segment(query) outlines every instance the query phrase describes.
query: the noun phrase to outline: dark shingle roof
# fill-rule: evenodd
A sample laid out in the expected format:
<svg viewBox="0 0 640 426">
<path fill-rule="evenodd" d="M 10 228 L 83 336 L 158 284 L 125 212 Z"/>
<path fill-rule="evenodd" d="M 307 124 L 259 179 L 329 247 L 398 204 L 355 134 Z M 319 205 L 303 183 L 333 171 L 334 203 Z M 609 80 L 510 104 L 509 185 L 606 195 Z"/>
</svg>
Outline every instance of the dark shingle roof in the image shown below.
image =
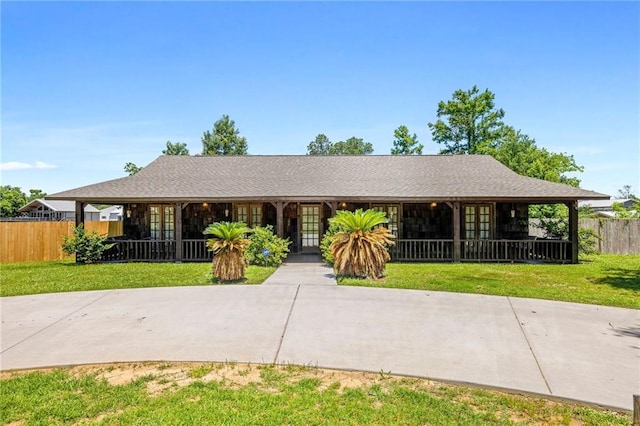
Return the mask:
<svg viewBox="0 0 640 426">
<path fill-rule="evenodd" d="M 151 201 L 170 200 L 179 201 L 271 199 L 304 200 L 413 200 L 516 199 L 564 201 L 568 200 L 610 198 L 603 194 L 541 180 L 520 176 L 489 156 L 464 155 L 446 156 L 429 156 L 161 156 L 135 175 L 69 190 L 48 196 L 48 198 L 88 201 Z"/>
</svg>

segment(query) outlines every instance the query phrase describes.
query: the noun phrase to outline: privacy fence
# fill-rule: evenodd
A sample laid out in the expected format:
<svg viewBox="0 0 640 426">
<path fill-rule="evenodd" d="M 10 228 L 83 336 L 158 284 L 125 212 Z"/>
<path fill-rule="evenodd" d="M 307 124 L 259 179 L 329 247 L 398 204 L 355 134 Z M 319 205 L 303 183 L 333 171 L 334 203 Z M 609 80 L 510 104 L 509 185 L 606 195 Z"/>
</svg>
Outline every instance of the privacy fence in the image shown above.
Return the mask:
<svg viewBox="0 0 640 426">
<path fill-rule="evenodd" d="M 640 219 L 611 219 L 589 218 L 583 218 L 579 220 L 579 227 L 593 230 L 600 238 L 598 245 L 599 253 L 608 254 L 640 254 Z"/>
<path fill-rule="evenodd" d="M 67 221 L 59 222 L 0 222 L 0 262 L 18 262 L 37 261 L 60 260 L 66 258 L 61 250 L 62 236 L 67 235 L 71 236 L 73 232 L 74 222 Z M 97 231 L 100 235 L 109 236 L 117 236 L 123 234 L 123 223 L 119 221 L 89 221 L 84 223 L 87 231 Z"/>
</svg>

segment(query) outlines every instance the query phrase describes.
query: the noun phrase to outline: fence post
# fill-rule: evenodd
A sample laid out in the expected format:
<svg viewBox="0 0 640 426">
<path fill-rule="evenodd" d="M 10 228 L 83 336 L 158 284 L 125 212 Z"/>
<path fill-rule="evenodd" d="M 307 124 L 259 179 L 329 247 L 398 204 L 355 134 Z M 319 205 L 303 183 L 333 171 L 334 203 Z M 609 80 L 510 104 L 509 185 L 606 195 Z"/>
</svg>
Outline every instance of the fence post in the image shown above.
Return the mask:
<svg viewBox="0 0 640 426">
<path fill-rule="evenodd" d="M 633 426 L 640 426 L 640 395 L 634 393 L 633 398 Z"/>
</svg>

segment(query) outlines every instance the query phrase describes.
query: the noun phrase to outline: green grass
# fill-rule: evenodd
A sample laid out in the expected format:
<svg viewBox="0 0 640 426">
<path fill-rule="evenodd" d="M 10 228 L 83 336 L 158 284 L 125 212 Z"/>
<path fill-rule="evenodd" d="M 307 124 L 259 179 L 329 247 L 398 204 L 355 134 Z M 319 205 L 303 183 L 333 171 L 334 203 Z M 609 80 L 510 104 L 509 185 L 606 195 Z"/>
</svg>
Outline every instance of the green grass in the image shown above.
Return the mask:
<svg viewBox="0 0 640 426">
<path fill-rule="evenodd" d="M 70 261 L 55 261 L 53 262 L 16 263 L 0 263 L 0 296 L 10 296 L 45 293 L 94 290 L 153 287 L 206 285 L 212 283 L 211 263 L 112 263 L 85 265 L 78 265 Z M 248 266 L 245 284 L 259 284 L 274 272 L 276 268 Z"/>
<path fill-rule="evenodd" d="M 583 259 L 581 263 L 573 265 L 513 264 L 489 264 L 467 263 L 454 264 L 431 263 L 425 264 L 393 263 L 387 264 L 386 277 L 380 280 L 340 279 L 339 284 L 343 285 L 443 291 L 534 298 L 612 306 L 639 309 L 640 305 L 640 255 L 598 255 Z"/>
<path fill-rule="evenodd" d="M 158 425 L 163 424 L 288 425 L 386 425 L 390 424 L 419 425 L 429 424 L 448 425 L 571 424 L 600 425 L 630 425 L 631 414 L 613 412 L 584 406 L 473 388 L 441 384 L 425 380 L 361 373 L 334 372 L 306 367 L 278 366 L 210 366 L 216 377 L 189 378 L 189 368 L 176 364 L 117 384 L 111 384 L 108 379 L 124 372 L 117 365 L 101 369 L 58 369 L 50 371 L 9 374 L 0 382 L 0 423 L 27 425 L 70 424 L 101 424 L 110 425 L 133 424 Z"/>
</svg>

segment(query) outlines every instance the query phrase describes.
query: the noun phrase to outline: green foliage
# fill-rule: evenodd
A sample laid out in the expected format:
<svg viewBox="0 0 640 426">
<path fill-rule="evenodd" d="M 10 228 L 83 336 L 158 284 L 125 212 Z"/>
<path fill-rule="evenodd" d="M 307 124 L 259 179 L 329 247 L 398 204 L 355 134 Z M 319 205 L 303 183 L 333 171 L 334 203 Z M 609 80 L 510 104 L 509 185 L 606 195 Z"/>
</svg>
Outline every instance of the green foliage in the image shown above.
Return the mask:
<svg viewBox="0 0 640 426">
<path fill-rule="evenodd" d="M 287 239 L 281 238 L 274 234 L 272 225 L 264 227 L 255 227 L 249 238 L 250 243 L 246 251 L 246 256 L 249 264 L 256 265 L 274 267 L 280 266 L 286 257 L 289 251 L 289 245 L 292 243 Z"/>
<path fill-rule="evenodd" d="M 631 189 L 632 187 L 629 185 L 624 185 L 621 190 L 620 188 L 618 191 L 620 198 L 625 199 L 631 199 L 638 200 L 638 197 L 633 193 Z"/>
<path fill-rule="evenodd" d="M 173 143 L 170 141 L 166 141 L 166 148 L 162 152 L 162 154 L 167 155 L 189 155 L 189 151 L 186 144 L 179 142 Z"/>
<path fill-rule="evenodd" d="M 544 148 L 537 147 L 535 140 L 509 126 L 504 126 L 502 137 L 490 146 L 486 145 L 477 150 L 478 154 L 489 154 L 512 170 L 521 175 L 549 181 L 567 184 L 575 187 L 579 186 L 580 181 L 574 177 L 567 177 L 566 173 L 583 172 L 583 167 L 577 165 L 573 156 L 567 154 L 550 152 Z"/>
<path fill-rule="evenodd" d="M 394 132 L 394 140 L 393 142 L 394 146 L 391 150 L 391 155 L 422 155 L 423 144 L 419 144 L 416 134 L 410 135 L 407 126 L 401 124 Z"/>
<path fill-rule="evenodd" d="M 15 187 L 8 185 L 2 185 L 0 188 L 0 216 L 5 217 L 11 217 L 18 216 L 19 214 L 18 210 L 28 202 L 26 196 L 19 187 Z"/>
<path fill-rule="evenodd" d="M 202 155 L 208 156 L 215 155 L 246 155 L 248 151 L 246 138 L 239 136 L 239 129 L 236 128 L 234 120 L 231 120 L 228 115 L 223 115 L 219 120 L 214 123 L 214 127 L 212 132 L 208 131 L 204 132 L 201 140 L 203 145 Z"/>
<path fill-rule="evenodd" d="M 106 244 L 107 237 L 101 237 L 96 231 L 86 232 L 82 224 L 78 224 L 73 231 L 73 236 L 63 236 L 62 247 L 63 252 L 67 255 L 75 254 L 77 263 L 84 264 L 94 263 L 100 260 L 104 251 L 110 249 L 115 244 Z"/>
<path fill-rule="evenodd" d="M 245 236 L 253 231 L 242 222 L 216 222 L 208 226 L 202 233 L 213 236 L 207 242 L 207 248 L 214 253 L 213 264 L 213 274 L 219 281 L 236 281 L 243 278 L 246 270 L 247 262 L 244 253 L 249 244 L 249 240 Z"/>
<path fill-rule="evenodd" d="M 135 174 L 139 172 L 143 167 L 138 166 L 132 162 L 127 162 L 124 167 L 124 171 L 130 176 Z"/>
<path fill-rule="evenodd" d="M 597 248 L 598 241 L 601 239 L 593 229 L 583 228 L 578 228 L 578 249 L 580 255 L 592 255 L 600 253 Z"/>
<path fill-rule="evenodd" d="M 331 155 L 365 155 L 373 153 L 373 148 L 372 144 L 368 142 L 364 142 L 362 138 L 350 137 L 345 141 L 341 141 L 337 142 L 331 147 L 330 152 Z"/>
<path fill-rule="evenodd" d="M 612 208 L 616 218 L 625 219 L 640 218 L 640 202 L 636 201 L 629 207 L 625 208 L 622 202 L 617 202 L 613 203 Z"/>
<path fill-rule="evenodd" d="M 322 134 L 318 134 L 315 139 L 315 140 L 310 142 L 307 147 L 307 155 L 330 155 L 333 144 L 326 135 Z"/>
<path fill-rule="evenodd" d="M 386 228 L 381 226 L 387 222 L 386 213 L 370 209 L 365 211 L 358 209 L 354 212 L 342 210 L 328 221 L 342 229 L 333 236 L 333 241 L 329 247 L 334 259 L 334 269 L 336 276 L 349 277 L 367 277 L 375 279 L 382 278 L 386 263 L 391 259 L 388 250 L 388 246 L 393 244 L 394 235 Z"/>
<path fill-rule="evenodd" d="M 438 120 L 434 123 L 427 123 L 432 133 L 432 139 L 437 143 L 442 144 L 446 147 L 441 150 L 441 154 L 477 154 L 479 149 L 493 147 L 502 134 L 503 123 L 502 119 L 506 113 L 501 109 L 495 109 L 494 94 L 487 89 L 481 93 L 475 84 L 470 90 L 455 90 L 452 100 L 445 102 L 439 102 L 437 113 Z"/>
<path fill-rule="evenodd" d="M 0 188 L 0 217 L 14 217 L 20 215 L 19 210 L 22 207 L 35 199 L 44 198 L 47 194 L 38 189 L 30 189 L 30 194 L 28 195 L 22 192 L 21 188 L 8 185 L 2 185 Z"/>
<path fill-rule="evenodd" d="M 335 234 L 344 230 L 339 224 L 333 221 L 329 221 L 329 226 L 322 239 L 320 243 L 320 248 L 323 261 L 329 266 L 334 266 L 334 258 L 330 248 L 335 238 Z"/>
<path fill-rule="evenodd" d="M 362 138 L 351 137 L 345 141 L 341 141 L 333 143 L 323 134 L 319 134 L 314 141 L 310 142 L 307 147 L 307 155 L 365 155 L 373 153 L 373 148 L 372 143 L 364 142 Z"/>
</svg>

